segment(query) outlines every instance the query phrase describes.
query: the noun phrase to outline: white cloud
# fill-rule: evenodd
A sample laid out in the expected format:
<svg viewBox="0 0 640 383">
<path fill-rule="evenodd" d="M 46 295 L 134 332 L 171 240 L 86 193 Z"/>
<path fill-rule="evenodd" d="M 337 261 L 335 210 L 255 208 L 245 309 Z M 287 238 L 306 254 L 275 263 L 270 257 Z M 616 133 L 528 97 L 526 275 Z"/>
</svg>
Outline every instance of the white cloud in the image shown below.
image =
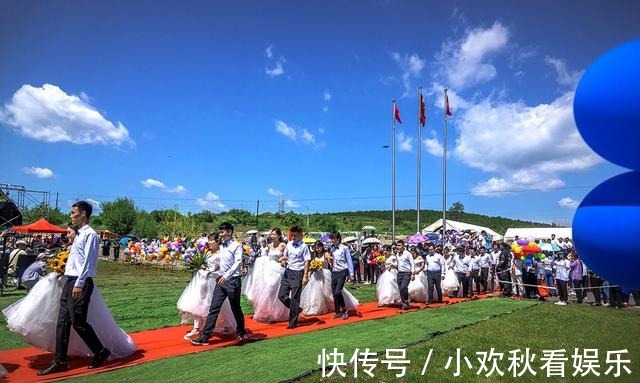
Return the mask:
<svg viewBox="0 0 640 383">
<path fill-rule="evenodd" d="M 283 65 L 281 61 L 277 61 L 274 68 L 265 68 L 265 72 L 268 76 L 272 77 L 276 77 L 281 75 L 284 74 L 284 70 Z"/>
<path fill-rule="evenodd" d="M 141 181 L 141 183 L 144 187 L 148 188 L 157 187 L 165 190 L 166 186 L 163 182 L 153 179 L 149 178 L 148 179 Z"/>
<path fill-rule="evenodd" d="M 296 141 L 296 130 L 293 128 L 287 125 L 284 121 L 278 120 L 276 120 L 275 124 L 277 132 L 292 140 L 292 141 Z"/>
<path fill-rule="evenodd" d="M 410 55 L 406 54 L 402 55 L 396 52 L 391 54 L 392 59 L 399 65 L 402 71 L 402 78 L 404 89 L 402 97 L 408 97 L 413 94 L 411 79 L 414 79 L 419 77 L 426 63 L 426 61 L 422 59 L 415 53 Z"/>
<path fill-rule="evenodd" d="M 50 178 L 55 177 L 54 173 L 51 169 L 47 168 L 35 167 L 28 167 L 23 169 L 23 170 L 26 174 L 30 174 L 34 175 L 38 178 Z"/>
<path fill-rule="evenodd" d="M 571 209 L 575 209 L 579 207 L 580 202 L 568 197 L 565 197 L 558 201 L 559 205 L 566 208 Z"/>
<path fill-rule="evenodd" d="M 316 145 L 315 136 L 306 129 L 302 129 L 301 138 L 303 142 L 308 143 L 314 145 Z"/>
<path fill-rule="evenodd" d="M 414 137 L 406 136 L 404 132 L 402 130 L 401 132 L 397 133 L 396 137 L 398 145 L 400 151 L 406 152 L 410 152 L 412 151 L 413 141 Z"/>
<path fill-rule="evenodd" d="M 545 58 L 545 62 L 553 66 L 556 72 L 556 81 L 561 85 L 567 87 L 571 89 L 575 89 L 583 73 L 582 71 L 575 71 L 569 72 L 566 67 L 566 63 L 563 60 L 547 56 Z"/>
<path fill-rule="evenodd" d="M 272 78 L 280 76 L 284 74 L 284 63 L 286 62 L 286 58 L 282 56 L 274 60 L 273 45 L 270 45 L 264 50 L 268 60 L 271 64 L 265 67 L 265 73 Z"/>
<path fill-rule="evenodd" d="M 174 188 L 169 188 L 162 182 L 158 180 L 149 178 L 140 182 L 146 188 L 151 188 L 155 187 L 160 189 L 165 192 L 170 193 L 184 194 L 188 190 L 184 186 L 178 185 Z"/>
<path fill-rule="evenodd" d="M 318 129 L 319 133 L 324 134 L 325 130 L 322 128 L 320 128 Z"/>
<path fill-rule="evenodd" d="M 504 192 L 522 190 L 544 190 L 563 186 L 564 182 L 558 177 L 561 173 L 585 170 L 603 161 L 585 143 L 578 132 L 573 117 L 573 92 L 568 92 L 549 104 L 528 106 L 521 102 L 496 102 L 486 99 L 459 112 L 455 124 L 458 134 L 454 151 L 455 157 L 467 165 L 485 172 L 499 174 L 479 184 L 472 189 L 473 194 L 488 195 L 499 195 Z"/>
<path fill-rule="evenodd" d="M 202 208 L 213 211 L 224 211 L 229 210 L 227 206 L 222 203 L 219 196 L 209 191 L 204 198 L 196 198 L 196 204 Z"/>
<path fill-rule="evenodd" d="M 94 210 L 97 209 L 102 209 L 102 204 L 98 201 L 93 199 L 87 198 L 83 199 L 88 202 L 93 206 Z"/>
<path fill-rule="evenodd" d="M 296 202 L 292 200 L 288 199 L 284 201 L 285 205 L 286 206 L 292 208 L 298 208 L 301 206 Z"/>
<path fill-rule="evenodd" d="M 324 113 L 328 112 L 329 108 L 326 106 L 325 106 L 322 108 L 323 112 L 326 112 Z"/>
<path fill-rule="evenodd" d="M 88 102 L 88 97 L 66 93 L 56 85 L 45 84 L 40 88 L 25 84 L 16 91 L 10 101 L 6 103 L 0 116 L 0 121 L 14 128 L 19 134 L 32 139 L 51 143 L 58 142 L 70 142 L 76 144 L 99 144 L 119 146 L 125 144 L 135 146 L 135 142 L 130 138 L 128 129 L 120 122 L 114 123 L 108 120 Z"/>
<path fill-rule="evenodd" d="M 428 138 L 423 140 L 423 144 L 429 154 L 434 155 L 432 156 L 440 157 L 443 155 L 443 151 L 444 149 L 442 143 L 439 142 L 437 138 L 433 137 L 434 138 Z"/>
<path fill-rule="evenodd" d="M 269 188 L 267 191 L 268 194 L 274 196 L 278 197 L 283 195 L 284 194 L 280 191 L 272 188 Z"/>
<path fill-rule="evenodd" d="M 181 185 L 177 185 L 175 188 L 171 189 L 166 189 L 165 191 L 169 193 L 173 193 L 182 194 L 186 193 L 187 189 L 183 186 Z"/>
<path fill-rule="evenodd" d="M 325 147 L 325 143 L 323 142 L 318 143 L 314 134 L 304 128 L 294 127 L 289 125 L 281 120 L 276 120 L 275 125 L 276 131 L 286 137 L 295 142 L 298 142 L 298 137 L 300 138 L 300 142 L 311 145 L 317 148 Z"/>
<path fill-rule="evenodd" d="M 437 56 L 437 64 L 440 69 L 440 74 L 445 78 L 448 85 L 453 88 L 459 90 L 465 87 L 491 80 L 496 76 L 496 68 L 488 60 L 488 56 L 501 50 L 506 46 L 509 39 L 509 30 L 496 21 L 491 28 L 485 29 L 479 28 L 469 31 L 462 40 L 455 42 L 449 42 L 444 44 L 441 51 Z"/>
<path fill-rule="evenodd" d="M 323 95 L 324 100 L 327 101 L 331 100 L 332 96 L 330 92 L 327 90 L 326 90 Z"/>
<path fill-rule="evenodd" d="M 534 190 L 539 191 L 549 191 L 553 189 L 562 187 L 566 184 L 559 178 L 552 178 L 544 179 L 547 175 L 543 173 L 537 173 L 522 171 L 515 174 L 511 175 L 506 178 L 493 177 L 486 181 L 477 184 L 471 189 L 472 194 L 487 197 L 498 197 L 506 195 L 510 193 L 515 193 Z"/>
</svg>

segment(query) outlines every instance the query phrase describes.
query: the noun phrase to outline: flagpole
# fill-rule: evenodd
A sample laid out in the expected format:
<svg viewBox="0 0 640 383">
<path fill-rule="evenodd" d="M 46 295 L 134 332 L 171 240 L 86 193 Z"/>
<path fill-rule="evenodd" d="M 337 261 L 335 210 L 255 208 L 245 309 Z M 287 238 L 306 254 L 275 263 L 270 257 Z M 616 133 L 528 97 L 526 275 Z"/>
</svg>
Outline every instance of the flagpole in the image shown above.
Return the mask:
<svg viewBox="0 0 640 383">
<path fill-rule="evenodd" d="M 442 240 L 443 248 L 446 244 L 446 179 L 447 179 L 446 175 L 447 165 L 446 167 L 447 151 L 446 149 L 447 147 L 447 90 L 445 87 L 444 92 L 444 104 L 443 113 L 444 117 L 443 134 L 443 185 L 442 208 L 442 226 L 443 230 L 442 235 L 443 235 Z"/>
<path fill-rule="evenodd" d="M 395 202 L 396 198 L 395 193 L 395 183 L 396 185 L 395 176 L 396 178 L 395 171 L 395 140 L 396 142 L 395 135 L 396 137 L 395 130 L 396 106 L 395 100 L 393 100 L 392 119 L 392 242 L 396 241 L 395 240 Z"/>
<path fill-rule="evenodd" d="M 421 100 L 422 92 L 422 87 L 420 84 L 419 88 L 418 101 L 418 134 L 418 138 L 417 175 L 417 214 L 416 225 L 417 229 L 416 232 L 420 234 L 420 218 L 421 196 L 421 148 L 422 144 L 421 133 L 421 114 L 422 98 Z"/>
</svg>

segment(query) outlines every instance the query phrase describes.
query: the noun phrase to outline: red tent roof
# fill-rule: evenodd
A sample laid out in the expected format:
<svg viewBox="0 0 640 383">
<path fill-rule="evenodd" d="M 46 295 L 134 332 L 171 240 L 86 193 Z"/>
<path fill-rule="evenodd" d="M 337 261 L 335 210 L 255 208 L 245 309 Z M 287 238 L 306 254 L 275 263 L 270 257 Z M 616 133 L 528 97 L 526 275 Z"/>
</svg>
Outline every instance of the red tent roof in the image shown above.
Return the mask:
<svg viewBox="0 0 640 383">
<path fill-rule="evenodd" d="M 42 218 L 28 225 L 14 226 L 12 229 L 13 231 L 23 233 L 32 233 L 36 232 L 47 233 L 65 233 L 66 229 L 52 224 L 48 222 L 45 218 Z"/>
</svg>

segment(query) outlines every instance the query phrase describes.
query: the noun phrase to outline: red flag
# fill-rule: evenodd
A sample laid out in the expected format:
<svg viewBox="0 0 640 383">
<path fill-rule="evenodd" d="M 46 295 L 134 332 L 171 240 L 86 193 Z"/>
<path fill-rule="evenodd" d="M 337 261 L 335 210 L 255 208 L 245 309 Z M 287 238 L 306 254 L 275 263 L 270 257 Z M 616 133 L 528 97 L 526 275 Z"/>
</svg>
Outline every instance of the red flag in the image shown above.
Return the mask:
<svg viewBox="0 0 640 383">
<path fill-rule="evenodd" d="M 394 114 L 395 120 L 397 120 L 401 125 L 402 123 L 402 122 L 400 114 L 399 109 L 395 103 L 394 104 Z"/>
<path fill-rule="evenodd" d="M 447 89 L 445 89 L 445 115 L 448 116 L 452 116 L 452 114 L 450 108 L 447 92 Z"/>
<path fill-rule="evenodd" d="M 422 96 L 422 92 L 420 95 L 419 120 L 421 126 L 424 127 L 426 122 L 426 109 L 423 94 Z"/>
</svg>

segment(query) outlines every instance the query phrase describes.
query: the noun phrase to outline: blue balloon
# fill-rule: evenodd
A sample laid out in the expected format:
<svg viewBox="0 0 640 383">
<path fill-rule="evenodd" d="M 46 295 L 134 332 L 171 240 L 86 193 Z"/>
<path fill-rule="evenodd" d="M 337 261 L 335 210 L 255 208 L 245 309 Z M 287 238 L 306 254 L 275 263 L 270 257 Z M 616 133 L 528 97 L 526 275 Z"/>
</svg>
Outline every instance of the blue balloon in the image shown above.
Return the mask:
<svg viewBox="0 0 640 383">
<path fill-rule="evenodd" d="M 621 166 L 640 171 L 640 156 L 635 145 L 640 142 L 640 68 L 640 39 L 621 45 L 599 57 L 587 70 L 581 79 L 576 90 L 574 102 L 574 116 L 579 131 L 586 143 L 598 154 L 609 161 Z"/>
<path fill-rule="evenodd" d="M 636 243 L 640 236 L 640 172 L 632 171 L 611 178 L 600 184 L 586 196 L 576 211 L 573 221 L 573 238 L 577 252 L 588 267 L 612 284 L 618 284 L 630 289 L 640 289 L 640 246 Z"/>
</svg>

